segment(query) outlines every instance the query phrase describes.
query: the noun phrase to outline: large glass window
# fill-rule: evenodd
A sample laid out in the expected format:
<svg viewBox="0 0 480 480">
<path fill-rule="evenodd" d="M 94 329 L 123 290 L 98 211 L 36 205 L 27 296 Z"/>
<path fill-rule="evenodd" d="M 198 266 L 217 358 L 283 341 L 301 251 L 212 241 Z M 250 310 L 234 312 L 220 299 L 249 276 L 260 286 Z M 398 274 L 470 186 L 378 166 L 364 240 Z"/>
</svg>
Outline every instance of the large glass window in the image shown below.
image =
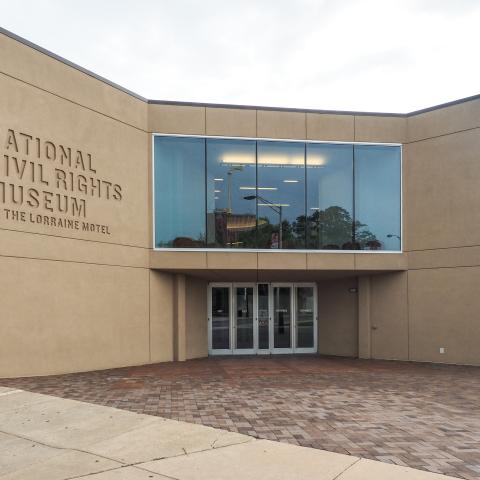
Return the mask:
<svg viewBox="0 0 480 480">
<path fill-rule="evenodd" d="M 224 248 L 346 250 L 382 250 L 399 251 L 401 247 L 401 151 L 400 146 L 334 143 L 162 136 L 156 136 L 154 145 L 155 219 L 155 246 L 159 248 Z"/>
<path fill-rule="evenodd" d="M 256 194 L 256 157 L 254 141 L 242 141 L 214 139 L 207 139 L 207 170 L 206 181 L 207 203 L 207 246 L 221 248 L 256 248 L 256 207 L 255 203 L 244 198 Z"/>
<path fill-rule="evenodd" d="M 258 212 L 258 248 L 271 249 L 305 249 L 305 144 L 292 142 L 259 141 L 257 147 L 257 171 L 258 181 L 256 197 Z"/>
<path fill-rule="evenodd" d="M 307 249 L 352 249 L 353 209 L 353 145 L 343 144 L 307 144 L 306 169 L 307 191 Z"/>
<path fill-rule="evenodd" d="M 156 247 L 183 247 L 192 248 L 205 247 L 205 140 L 200 138 L 170 137 L 164 137 L 156 136 L 155 141 L 154 161 L 155 165 L 155 239 Z"/>
<path fill-rule="evenodd" d="M 400 148 L 391 146 L 365 145 L 354 145 L 354 154 L 355 200 L 355 241 L 359 248 L 365 250 L 400 250 L 401 244 L 401 181 Z"/>
</svg>

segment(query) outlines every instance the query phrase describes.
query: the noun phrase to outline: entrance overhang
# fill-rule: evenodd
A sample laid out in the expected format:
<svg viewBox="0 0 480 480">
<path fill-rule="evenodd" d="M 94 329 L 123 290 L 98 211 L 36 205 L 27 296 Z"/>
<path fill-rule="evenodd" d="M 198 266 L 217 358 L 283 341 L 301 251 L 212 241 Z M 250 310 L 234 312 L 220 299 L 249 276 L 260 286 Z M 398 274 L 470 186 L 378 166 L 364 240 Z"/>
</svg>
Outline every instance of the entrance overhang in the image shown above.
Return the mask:
<svg viewBox="0 0 480 480">
<path fill-rule="evenodd" d="M 313 281 L 320 279 L 337 278 L 368 275 L 407 270 L 407 255 L 403 253 L 364 252 L 360 253 L 279 252 L 245 252 L 167 251 L 153 250 L 150 254 L 150 268 L 174 273 L 178 273 L 206 279 L 210 281 Z"/>
</svg>

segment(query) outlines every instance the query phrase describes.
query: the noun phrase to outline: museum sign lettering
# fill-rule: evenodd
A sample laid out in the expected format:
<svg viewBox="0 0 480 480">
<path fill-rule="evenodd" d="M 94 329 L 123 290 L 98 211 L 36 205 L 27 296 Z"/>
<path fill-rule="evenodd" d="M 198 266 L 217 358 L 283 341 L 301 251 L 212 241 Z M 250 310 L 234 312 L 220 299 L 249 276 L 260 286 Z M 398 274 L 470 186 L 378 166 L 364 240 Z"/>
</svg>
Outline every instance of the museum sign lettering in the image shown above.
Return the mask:
<svg viewBox="0 0 480 480">
<path fill-rule="evenodd" d="M 39 223 L 53 227 L 94 232 L 111 235 L 110 227 L 89 221 L 89 200 L 94 198 L 107 202 L 121 202 L 123 197 L 122 186 L 98 175 L 94 159 L 88 152 L 12 129 L 3 131 L 0 146 L 4 149 L 0 161 L 0 204 L 2 204 L 3 216 L 6 220 L 22 222 Z"/>
</svg>

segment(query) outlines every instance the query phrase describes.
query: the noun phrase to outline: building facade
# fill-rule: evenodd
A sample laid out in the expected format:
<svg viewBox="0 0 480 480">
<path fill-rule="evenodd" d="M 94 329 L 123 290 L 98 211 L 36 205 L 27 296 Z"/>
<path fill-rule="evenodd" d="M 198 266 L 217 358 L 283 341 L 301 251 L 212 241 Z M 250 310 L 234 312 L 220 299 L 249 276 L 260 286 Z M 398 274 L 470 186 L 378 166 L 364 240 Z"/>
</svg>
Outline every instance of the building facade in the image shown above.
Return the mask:
<svg viewBox="0 0 480 480">
<path fill-rule="evenodd" d="M 480 364 L 480 214 L 476 206 L 480 204 L 480 95 L 409 114 L 322 111 L 151 101 L 136 95 L 2 29 L 0 33 L 0 294 L 0 377 L 63 373 L 187 359 L 216 355 L 312 353 L 355 357 L 453 363 Z"/>
</svg>

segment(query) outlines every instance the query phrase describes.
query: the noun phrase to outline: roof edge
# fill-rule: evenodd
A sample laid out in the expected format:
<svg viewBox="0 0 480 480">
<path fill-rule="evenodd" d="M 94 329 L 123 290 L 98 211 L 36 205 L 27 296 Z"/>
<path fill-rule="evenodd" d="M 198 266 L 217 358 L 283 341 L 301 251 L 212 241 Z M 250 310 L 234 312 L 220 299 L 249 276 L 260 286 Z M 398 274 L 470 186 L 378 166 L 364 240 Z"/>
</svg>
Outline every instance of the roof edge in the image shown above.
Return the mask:
<svg viewBox="0 0 480 480">
<path fill-rule="evenodd" d="M 187 106 L 213 108 L 224 108 L 290 112 L 344 115 L 367 116 L 394 117 L 406 118 L 479 99 L 480 99 L 480 94 L 467 97 L 406 113 L 373 112 L 320 109 L 305 109 L 299 108 L 246 105 L 211 103 L 178 101 L 166 100 L 150 100 L 118 84 L 56 54 L 0 26 L 0 33 L 62 63 L 135 98 L 149 104 L 180 106 Z"/>
<path fill-rule="evenodd" d="M 146 98 L 132 91 L 125 88 L 120 85 L 97 74 L 48 50 L 22 37 L 21 37 L 10 31 L 0 27 L 0 33 L 39 52 L 71 67 L 93 78 L 111 86 L 116 89 L 133 97 L 144 102 L 148 101 Z"/>
<path fill-rule="evenodd" d="M 475 100 L 480 99 L 480 94 L 474 95 L 451 101 L 440 104 L 411 112 L 407 114 L 408 117 L 417 115 L 444 108 L 448 107 L 453 106 Z"/>
<path fill-rule="evenodd" d="M 216 108 L 246 109 L 251 110 L 276 111 L 306 113 L 334 114 L 339 115 L 374 116 L 396 117 L 400 117 L 404 118 L 410 114 L 399 113 L 379 112 L 350 111 L 340 110 L 318 109 L 295 108 L 289 107 L 274 107 L 268 106 L 248 105 L 228 104 L 196 102 L 175 101 L 165 100 L 148 100 L 149 104 L 163 105 L 184 106 Z"/>
</svg>

